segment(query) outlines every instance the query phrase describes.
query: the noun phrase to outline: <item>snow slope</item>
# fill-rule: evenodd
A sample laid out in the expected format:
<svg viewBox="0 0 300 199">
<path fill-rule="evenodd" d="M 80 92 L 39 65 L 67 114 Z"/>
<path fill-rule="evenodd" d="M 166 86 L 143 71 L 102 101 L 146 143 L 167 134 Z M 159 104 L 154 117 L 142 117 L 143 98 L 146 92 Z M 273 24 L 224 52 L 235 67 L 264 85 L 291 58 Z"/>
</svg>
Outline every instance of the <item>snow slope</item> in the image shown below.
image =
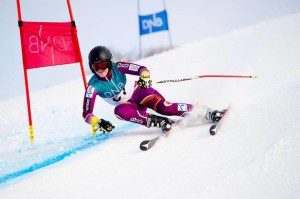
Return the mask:
<svg viewBox="0 0 300 199">
<path fill-rule="evenodd" d="M 224 74 L 257 75 L 259 79 L 202 79 L 178 83 L 155 85 L 170 101 L 200 102 L 214 108 L 223 108 L 231 102 L 232 109 L 218 136 L 210 136 L 208 132 L 209 125 L 205 125 L 176 130 L 167 139 L 163 139 L 154 148 L 147 152 L 141 152 L 138 148 L 139 143 L 160 133 L 156 128 L 148 129 L 116 120 L 111 113 L 114 107 L 104 104 L 103 100 L 98 100 L 95 109 L 98 115 L 113 122 L 118 128 L 108 136 L 99 135 L 95 137 L 91 135 L 89 126 L 85 124 L 81 118 L 81 108 L 83 89 L 81 79 L 36 92 L 31 95 L 33 116 L 36 138 L 34 146 L 30 146 L 28 135 L 25 97 L 0 102 L 1 111 L 0 122 L 0 192 L 1 198 L 252 198 L 300 198 L 300 150 L 299 146 L 300 108 L 300 14 L 294 14 L 254 25 L 219 36 L 194 43 L 139 61 L 139 63 L 149 67 L 154 81 L 165 79 L 180 78 L 206 74 Z"/>
</svg>

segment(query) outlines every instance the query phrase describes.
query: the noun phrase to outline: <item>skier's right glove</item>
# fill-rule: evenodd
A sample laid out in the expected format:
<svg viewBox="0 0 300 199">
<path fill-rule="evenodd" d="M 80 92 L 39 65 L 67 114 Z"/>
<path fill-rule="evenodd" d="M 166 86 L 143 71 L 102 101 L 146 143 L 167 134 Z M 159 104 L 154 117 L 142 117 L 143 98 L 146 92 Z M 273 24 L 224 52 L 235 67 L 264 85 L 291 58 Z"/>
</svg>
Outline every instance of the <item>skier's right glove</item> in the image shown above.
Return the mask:
<svg viewBox="0 0 300 199">
<path fill-rule="evenodd" d="M 143 70 L 142 72 L 141 70 L 140 77 L 138 83 L 139 86 L 143 88 L 148 88 L 152 86 L 152 80 L 150 78 L 150 72 L 147 70 Z"/>
<path fill-rule="evenodd" d="M 103 119 L 100 119 L 100 120 L 97 125 L 99 130 L 103 132 L 103 134 L 106 134 L 112 131 L 115 127 L 116 126 L 113 126 L 110 122 Z"/>
</svg>

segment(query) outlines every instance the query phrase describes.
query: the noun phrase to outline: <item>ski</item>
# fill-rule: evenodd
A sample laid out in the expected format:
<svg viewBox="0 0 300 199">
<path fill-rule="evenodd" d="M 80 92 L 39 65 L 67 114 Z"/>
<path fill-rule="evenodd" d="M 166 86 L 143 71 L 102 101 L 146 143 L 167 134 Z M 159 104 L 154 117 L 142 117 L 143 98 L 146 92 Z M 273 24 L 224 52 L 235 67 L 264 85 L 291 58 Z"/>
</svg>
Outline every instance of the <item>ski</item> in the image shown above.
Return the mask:
<svg viewBox="0 0 300 199">
<path fill-rule="evenodd" d="M 181 120 L 179 120 L 174 122 L 174 125 L 172 125 L 172 129 L 169 131 L 159 136 L 154 137 L 153 139 L 145 140 L 140 143 L 140 150 L 145 151 L 146 151 L 152 148 L 157 142 L 161 137 L 168 137 L 169 134 L 174 130 L 173 128 L 175 127 L 183 121 Z M 221 126 L 221 125 L 223 121 L 227 115 L 230 108 L 230 105 L 229 105 L 224 114 L 220 120 L 219 122 L 215 123 L 210 127 L 209 131 L 211 135 L 216 135 Z"/>
<path fill-rule="evenodd" d="M 161 136 L 158 136 L 154 138 L 149 140 L 145 140 L 140 143 L 140 148 L 142 151 L 146 151 L 153 147 L 153 146 L 158 140 Z"/>
<path fill-rule="evenodd" d="M 140 143 L 140 148 L 142 151 L 146 151 L 153 147 L 158 140 L 162 137 L 168 137 L 168 136 L 173 129 L 175 127 L 183 120 L 179 119 L 181 120 L 173 121 L 173 122 L 171 130 L 167 131 L 169 132 L 164 133 L 161 135 L 157 136 L 154 138 L 149 140 L 145 140 Z"/>
<path fill-rule="evenodd" d="M 216 135 L 220 128 L 224 120 L 228 114 L 228 113 L 230 109 L 230 105 L 229 105 L 224 114 L 220 120 L 220 121 L 212 125 L 211 126 L 209 130 L 209 131 L 212 136 Z"/>
</svg>

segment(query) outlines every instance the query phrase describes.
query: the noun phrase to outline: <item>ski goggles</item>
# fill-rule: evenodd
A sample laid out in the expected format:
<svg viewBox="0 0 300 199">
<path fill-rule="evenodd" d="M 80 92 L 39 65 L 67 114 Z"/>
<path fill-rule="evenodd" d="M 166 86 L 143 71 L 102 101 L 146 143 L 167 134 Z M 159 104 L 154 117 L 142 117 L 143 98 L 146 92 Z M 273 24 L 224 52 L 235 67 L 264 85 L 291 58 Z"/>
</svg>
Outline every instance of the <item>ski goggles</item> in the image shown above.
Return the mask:
<svg viewBox="0 0 300 199">
<path fill-rule="evenodd" d="M 103 61 L 97 62 L 92 64 L 92 69 L 97 72 L 99 70 L 104 70 L 108 68 L 110 64 L 109 62 L 111 61 L 108 60 Z"/>
</svg>

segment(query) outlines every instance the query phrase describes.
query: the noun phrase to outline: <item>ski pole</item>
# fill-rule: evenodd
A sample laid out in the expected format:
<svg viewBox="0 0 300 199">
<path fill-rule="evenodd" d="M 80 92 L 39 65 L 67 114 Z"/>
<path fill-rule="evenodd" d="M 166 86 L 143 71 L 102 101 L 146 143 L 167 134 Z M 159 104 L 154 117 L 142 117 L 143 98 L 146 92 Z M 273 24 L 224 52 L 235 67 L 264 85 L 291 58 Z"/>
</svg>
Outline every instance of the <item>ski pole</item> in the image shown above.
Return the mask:
<svg viewBox="0 0 300 199">
<path fill-rule="evenodd" d="M 253 79 L 258 77 L 253 75 L 249 76 L 235 75 L 201 75 L 199 76 L 192 77 L 179 79 L 167 80 L 162 80 L 160 81 L 152 83 L 155 84 L 164 83 L 179 82 L 186 81 L 195 79 L 204 78 L 251 78 Z"/>
</svg>

